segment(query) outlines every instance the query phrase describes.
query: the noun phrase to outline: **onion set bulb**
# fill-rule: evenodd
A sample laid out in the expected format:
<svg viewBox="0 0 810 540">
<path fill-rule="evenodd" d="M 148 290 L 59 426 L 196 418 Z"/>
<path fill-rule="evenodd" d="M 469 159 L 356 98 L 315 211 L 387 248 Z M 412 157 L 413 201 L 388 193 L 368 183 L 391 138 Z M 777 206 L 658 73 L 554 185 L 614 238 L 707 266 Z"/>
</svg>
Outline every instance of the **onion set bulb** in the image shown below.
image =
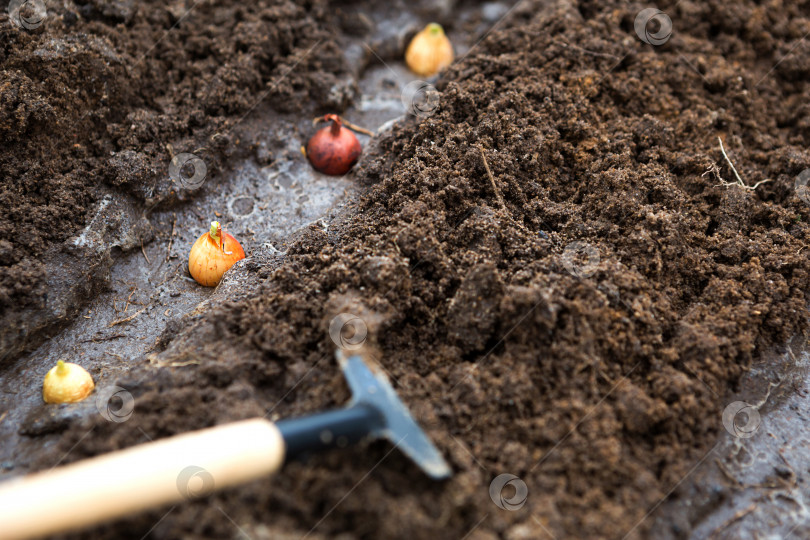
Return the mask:
<svg viewBox="0 0 810 540">
<path fill-rule="evenodd" d="M 320 129 L 309 139 L 306 147 L 305 154 L 314 168 L 321 173 L 336 176 L 346 174 L 356 162 L 361 154 L 362 148 L 355 134 L 342 124 L 340 117 L 334 114 L 328 114 L 316 121 L 332 122 L 331 124 Z"/>
<path fill-rule="evenodd" d="M 442 26 L 436 23 L 431 23 L 414 36 L 407 48 L 405 56 L 406 63 L 413 72 L 421 76 L 428 77 L 435 75 L 453 62 L 454 56 L 452 44 L 445 34 Z"/>
<path fill-rule="evenodd" d="M 83 401 L 93 390 L 95 385 L 91 376 L 85 369 L 75 363 L 69 363 L 59 360 L 56 366 L 51 369 L 44 378 L 42 395 L 45 402 L 54 404 L 63 403 L 73 403 Z"/>
<path fill-rule="evenodd" d="M 192 277 L 199 283 L 204 286 L 212 287 L 217 285 L 226 271 L 238 261 L 245 258 L 245 252 L 237 240 L 231 235 L 221 230 L 221 224 L 217 221 L 213 221 L 209 231 L 200 236 L 191 249 L 189 256 L 189 271 Z"/>
</svg>

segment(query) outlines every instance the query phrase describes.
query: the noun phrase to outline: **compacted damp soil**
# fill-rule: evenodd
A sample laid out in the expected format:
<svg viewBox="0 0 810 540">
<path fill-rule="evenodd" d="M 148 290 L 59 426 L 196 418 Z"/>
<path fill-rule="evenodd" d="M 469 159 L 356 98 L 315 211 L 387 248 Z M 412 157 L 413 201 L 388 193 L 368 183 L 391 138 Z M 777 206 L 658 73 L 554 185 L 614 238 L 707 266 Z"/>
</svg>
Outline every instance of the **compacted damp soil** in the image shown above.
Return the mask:
<svg viewBox="0 0 810 540">
<path fill-rule="evenodd" d="M 223 161 L 243 149 L 237 128 L 258 106 L 269 104 L 279 112 L 299 112 L 313 107 L 342 108 L 352 90 L 339 84 L 348 66 L 336 43 L 335 16 L 324 1 L 296 3 L 290 1 L 232 2 L 83 1 L 58 3 L 39 0 L 26 3 L 22 10 L 9 10 L 3 1 L 0 20 L 0 208 L 0 362 L 41 341 L 43 334 L 75 318 L 78 308 L 107 285 L 111 263 L 110 247 L 130 250 L 154 239 L 150 222 L 140 218 L 152 210 L 192 198 L 199 185 L 168 174 L 172 155 L 193 151 L 205 163 L 209 177 L 217 174 Z M 132 208 L 132 215 L 106 224 L 103 246 L 81 232 L 106 208 L 105 196 Z M 44 20 L 36 14 L 37 5 L 48 8 Z"/>
<path fill-rule="evenodd" d="M 286 417 L 345 404 L 350 396 L 334 359 L 330 323 L 341 311 L 357 315 L 367 327 L 364 355 L 381 366 L 456 472 L 448 482 L 432 483 L 388 442 L 375 442 L 290 464 L 275 477 L 108 524 L 77 535 L 89 538 L 431 538 L 602 538 L 687 536 L 694 522 L 653 528 L 662 501 L 679 499 L 679 487 L 724 430 L 720 415 L 752 361 L 807 330 L 810 211 L 794 181 L 810 165 L 808 104 L 810 3 L 712 1 L 659 4 L 672 23 L 672 35 L 658 46 L 641 40 L 633 23 L 646 5 L 622 2 L 520 1 L 490 32 L 473 35 L 461 57 L 434 82 L 441 96 L 435 109 L 399 122 L 373 140 L 351 178 L 365 191 L 336 218 L 308 226 L 289 242 L 283 257 L 252 256 L 240 269 L 238 285 L 219 287 L 204 308 L 167 329 L 152 355 L 130 359 L 131 371 L 116 382 L 134 395 L 136 412 L 124 423 L 109 422 L 95 414 L 75 418 L 29 466 L 42 469 L 175 434 L 252 416 Z M 319 28 L 361 8 L 347 4 L 263 2 L 225 7 L 202 3 L 187 23 L 168 31 L 183 13 L 181 7 L 122 3 L 81 5 L 71 19 L 88 34 L 73 34 L 66 19 L 32 36 L 2 27 L 3 92 L 0 128 L 11 143 L 2 149 L 4 309 L 18 310 L 41 284 L 42 250 L 85 216 L 98 181 L 148 198 L 132 164 L 145 163 L 168 136 L 194 135 L 229 119 L 279 70 L 293 68 L 278 92 L 314 110 L 324 104 L 322 79 L 343 60 L 331 47 L 296 67 L 296 52 L 319 40 Z M 500 474 L 513 474 L 528 486 L 525 504 L 512 512 L 496 506 L 489 485 Z M 108 151 L 136 147 L 142 156 L 112 167 Z M 449 17 L 440 21 L 452 32 L 466 30 Z M 30 97 L 43 84 L 52 100 Z M 175 107 L 171 121 L 153 111 Z M 57 65 L 42 64 L 50 53 L 62 59 Z M 154 52 L 144 48 L 165 33 Z M 49 52 L 49 42 L 72 39 Z"/>
</svg>

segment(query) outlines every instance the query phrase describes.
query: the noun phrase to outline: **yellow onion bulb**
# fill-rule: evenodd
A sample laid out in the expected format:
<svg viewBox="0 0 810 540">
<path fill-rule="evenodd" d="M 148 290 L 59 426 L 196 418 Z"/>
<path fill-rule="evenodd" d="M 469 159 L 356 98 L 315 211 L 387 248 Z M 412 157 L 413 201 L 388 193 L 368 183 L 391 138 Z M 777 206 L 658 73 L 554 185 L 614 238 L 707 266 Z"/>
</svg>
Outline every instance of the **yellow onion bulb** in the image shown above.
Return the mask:
<svg viewBox="0 0 810 540">
<path fill-rule="evenodd" d="M 192 277 L 199 283 L 204 286 L 212 287 L 217 285 L 226 271 L 238 261 L 245 258 L 245 252 L 237 240 L 231 235 L 221 230 L 220 222 L 213 221 L 209 231 L 203 234 L 192 246 L 189 256 L 189 271 Z"/>
<path fill-rule="evenodd" d="M 407 48 L 405 56 L 406 63 L 413 72 L 421 76 L 429 77 L 434 75 L 452 63 L 454 56 L 452 44 L 445 34 L 442 26 L 436 23 L 431 23 L 414 36 Z"/>
<path fill-rule="evenodd" d="M 83 401 L 93 390 L 95 385 L 91 376 L 86 370 L 77 364 L 60 361 L 46 375 L 43 382 L 43 398 L 45 402 L 54 404 L 63 403 L 73 403 Z"/>
</svg>

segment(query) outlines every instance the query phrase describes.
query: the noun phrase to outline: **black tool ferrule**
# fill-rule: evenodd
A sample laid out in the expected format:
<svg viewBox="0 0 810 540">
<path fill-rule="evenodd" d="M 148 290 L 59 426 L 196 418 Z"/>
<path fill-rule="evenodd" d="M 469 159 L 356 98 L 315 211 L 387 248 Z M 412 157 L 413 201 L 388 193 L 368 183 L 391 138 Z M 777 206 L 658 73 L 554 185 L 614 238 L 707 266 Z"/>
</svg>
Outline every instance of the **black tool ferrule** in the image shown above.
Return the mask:
<svg viewBox="0 0 810 540">
<path fill-rule="evenodd" d="M 385 422 L 381 413 L 371 406 L 362 404 L 355 404 L 346 408 L 280 421 L 276 424 L 282 434 L 286 447 L 285 461 L 290 461 L 303 454 L 320 451 L 336 447 L 344 447 L 359 441 L 384 427 Z"/>
</svg>

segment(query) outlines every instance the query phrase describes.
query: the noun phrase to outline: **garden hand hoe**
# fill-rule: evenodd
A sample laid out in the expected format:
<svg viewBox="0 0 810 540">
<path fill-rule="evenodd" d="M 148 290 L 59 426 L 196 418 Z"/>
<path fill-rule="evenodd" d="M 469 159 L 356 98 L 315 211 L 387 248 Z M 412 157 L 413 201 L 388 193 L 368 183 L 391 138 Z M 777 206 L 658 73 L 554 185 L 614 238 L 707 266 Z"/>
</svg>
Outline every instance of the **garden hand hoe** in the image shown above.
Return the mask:
<svg viewBox="0 0 810 540">
<path fill-rule="evenodd" d="M 372 373 L 360 356 L 345 357 L 339 350 L 337 357 L 353 395 L 352 400 L 346 408 L 273 423 L 263 418 L 251 419 L 188 433 L 104 455 L 49 471 L 34 474 L 0 484 L 0 538 L 29 538 L 71 530 L 159 505 L 180 501 L 191 493 L 196 496 L 205 495 L 212 490 L 246 482 L 276 471 L 284 462 L 302 454 L 356 442 L 367 437 L 385 437 L 398 447 L 435 480 L 451 476 L 451 470 L 437 450 L 413 419 L 384 376 Z M 188 484 L 192 478 L 202 482 L 202 488 L 191 489 Z"/>
</svg>

